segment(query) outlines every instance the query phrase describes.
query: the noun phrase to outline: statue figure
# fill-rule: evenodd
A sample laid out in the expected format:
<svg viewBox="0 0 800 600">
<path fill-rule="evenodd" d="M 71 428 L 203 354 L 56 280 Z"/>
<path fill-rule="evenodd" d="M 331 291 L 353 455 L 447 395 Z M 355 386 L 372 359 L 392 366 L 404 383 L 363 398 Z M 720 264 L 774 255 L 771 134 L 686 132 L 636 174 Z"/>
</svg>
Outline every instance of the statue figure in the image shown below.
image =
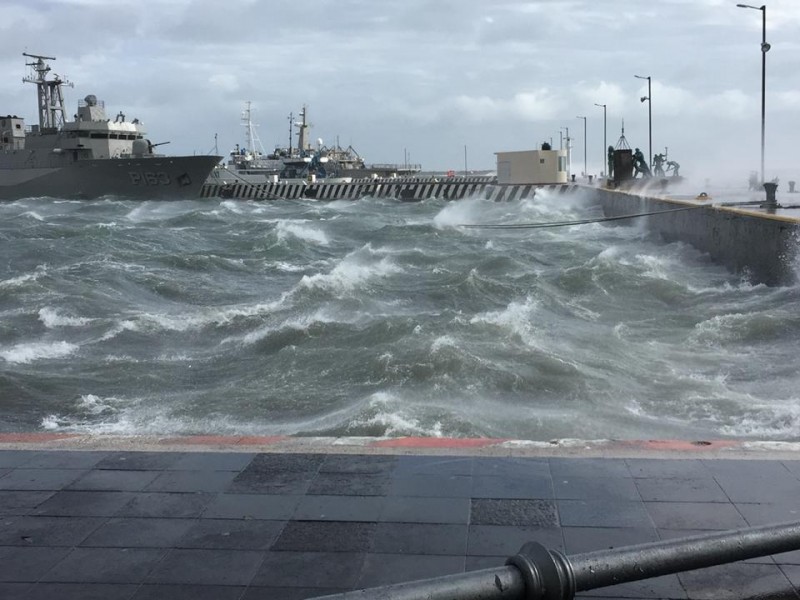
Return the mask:
<svg viewBox="0 0 800 600">
<path fill-rule="evenodd" d="M 679 177 L 679 172 L 680 164 L 674 161 L 668 161 L 667 164 L 667 171 L 672 171 L 672 176 L 675 177 Z"/>
<path fill-rule="evenodd" d="M 639 148 L 636 148 L 633 157 L 633 165 L 635 170 L 634 174 L 634 178 L 636 178 L 636 175 L 641 173 L 643 178 L 650 177 L 651 175 L 650 170 L 644 158 L 643 154 Z"/>
<path fill-rule="evenodd" d="M 666 158 L 663 154 L 656 154 L 653 158 L 653 164 L 654 162 L 653 169 L 654 175 L 662 178 L 665 174 L 664 170 L 662 166 Z"/>
<path fill-rule="evenodd" d="M 614 169 L 614 146 L 608 146 L 607 155 L 608 166 L 607 177 L 609 180 L 613 179 Z"/>
</svg>

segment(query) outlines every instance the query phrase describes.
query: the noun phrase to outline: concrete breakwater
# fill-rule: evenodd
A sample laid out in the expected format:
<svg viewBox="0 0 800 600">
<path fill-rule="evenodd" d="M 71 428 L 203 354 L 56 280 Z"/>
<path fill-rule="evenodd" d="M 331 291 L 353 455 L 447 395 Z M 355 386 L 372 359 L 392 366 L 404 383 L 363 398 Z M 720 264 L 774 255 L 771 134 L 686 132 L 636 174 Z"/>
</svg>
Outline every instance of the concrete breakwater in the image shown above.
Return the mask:
<svg viewBox="0 0 800 600">
<path fill-rule="evenodd" d="M 631 220 L 622 219 L 618 222 L 633 224 L 644 218 L 647 228 L 661 235 L 665 241 L 681 241 L 709 254 L 713 261 L 726 267 L 733 272 L 745 275 L 751 282 L 772 285 L 785 285 L 795 283 L 800 272 L 800 258 L 797 251 L 800 246 L 800 214 L 780 209 L 773 211 L 757 206 L 727 206 L 724 201 L 713 204 L 701 200 L 683 200 L 647 195 L 642 193 L 595 188 L 594 193 L 601 205 L 605 216 L 611 218 L 634 214 L 657 213 Z"/>
</svg>

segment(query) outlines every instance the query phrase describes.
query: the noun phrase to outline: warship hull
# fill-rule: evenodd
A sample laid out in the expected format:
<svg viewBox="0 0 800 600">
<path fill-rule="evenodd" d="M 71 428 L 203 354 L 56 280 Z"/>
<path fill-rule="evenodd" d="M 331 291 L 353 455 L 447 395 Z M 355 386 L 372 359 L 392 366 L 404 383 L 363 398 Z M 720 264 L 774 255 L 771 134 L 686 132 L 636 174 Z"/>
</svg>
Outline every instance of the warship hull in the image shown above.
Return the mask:
<svg viewBox="0 0 800 600">
<path fill-rule="evenodd" d="M 30 197 L 51 197 L 71 199 L 88 199 L 106 196 L 147 200 L 152 199 L 167 200 L 199 197 L 202 186 L 217 163 L 222 159 L 218 156 L 153 156 L 141 158 L 116 158 L 79 160 L 65 166 L 28 168 L 16 166 L 9 168 L 0 167 L 0 200 L 14 200 Z"/>
</svg>

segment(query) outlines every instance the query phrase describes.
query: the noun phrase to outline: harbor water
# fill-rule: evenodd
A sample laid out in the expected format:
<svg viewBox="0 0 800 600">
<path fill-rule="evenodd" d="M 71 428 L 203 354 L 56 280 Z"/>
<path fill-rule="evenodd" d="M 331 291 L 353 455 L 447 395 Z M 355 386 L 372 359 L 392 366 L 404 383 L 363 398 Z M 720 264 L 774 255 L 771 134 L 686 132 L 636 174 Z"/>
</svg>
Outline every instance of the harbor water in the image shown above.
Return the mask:
<svg viewBox="0 0 800 600">
<path fill-rule="evenodd" d="M 127 434 L 159 434 L 490 437 L 524 439 L 739 439 L 800 440 L 800 288 L 753 285 L 684 243 L 666 243 L 637 220 L 625 225 L 599 223 L 539 229 L 486 229 L 461 227 L 468 224 L 555 222 L 600 217 L 602 212 L 587 190 L 569 195 L 540 191 L 534 199 L 496 203 L 477 197 L 454 202 L 436 199 L 413 203 L 371 198 L 336 202 L 207 200 L 133 202 L 111 198 L 89 201 L 30 199 L 0 204 L 0 432 L 39 431 Z"/>
</svg>

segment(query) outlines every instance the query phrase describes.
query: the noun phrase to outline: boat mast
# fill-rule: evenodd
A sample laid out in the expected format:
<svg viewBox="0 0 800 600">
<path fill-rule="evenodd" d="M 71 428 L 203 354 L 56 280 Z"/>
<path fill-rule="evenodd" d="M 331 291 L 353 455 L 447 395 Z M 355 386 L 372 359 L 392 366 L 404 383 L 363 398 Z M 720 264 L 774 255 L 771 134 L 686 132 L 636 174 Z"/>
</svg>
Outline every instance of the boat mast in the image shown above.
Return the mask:
<svg viewBox="0 0 800 600">
<path fill-rule="evenodd" d="M 298 149 L 301 154 L 305 152 L 308 148 L 307 135 L 309 126 L 306 119 L 307 109 L 306 105 L 303 105 L 300 115 L 301 121 L 295 124 L 298 126 Z"/>
<path fill-rule="evenodd" d="M 288 117 L 289 125 L 289 155 L 291 158 L 293 149 L 292 146 L 293 124 L 294 118 L 293 113 L 290 113 Z"/>
<path fill-rule="evenodd" d="M 256 128 L 259 124 L 253 124 L 252 119 L 251 102 L 247 101 L 245 104 L 245 108 L 242 112 L 242 124 L 246 129 L 247 146 L 246 151 L 254 156 L 260 153 L 263 155 L 264 151 L 257 133 Z"/>
<path fill-rule="evenodd" d="M 62 85 L 72 87 L 72 83 L 61 79 L 56 73 L 53 80 L 46 80 L 47 74 L 51 69 L 45 60 L 55 60 L 55 57 L 50 57 L 23 53 L 23 55 L 36 60 L 25 64 L 32 68 L 29 76 L 23 78 L 23 82 L 36 83 L 38 96 L 39 123 L 40 131 L 61 129 L 65 121 L 65 114 Z"/>
</svg>

